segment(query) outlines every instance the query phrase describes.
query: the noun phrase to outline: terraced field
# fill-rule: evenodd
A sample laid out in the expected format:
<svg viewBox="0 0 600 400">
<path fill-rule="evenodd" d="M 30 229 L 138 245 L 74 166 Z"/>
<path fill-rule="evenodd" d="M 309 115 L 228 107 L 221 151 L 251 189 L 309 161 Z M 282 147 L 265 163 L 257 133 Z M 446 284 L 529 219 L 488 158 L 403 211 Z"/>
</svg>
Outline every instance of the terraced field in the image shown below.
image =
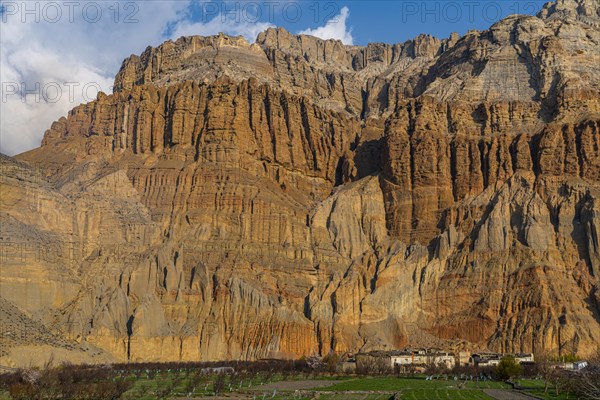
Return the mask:
<svg viewBox="0 0 600 400">
<path fill-rule="evenodd" d="M 71 375 L 72 389 L 79 389 L 104 383 L 124 382 L 126 387 L 115 398 L 126 400 L 167 400 L 230 399 L 263 400 L 272 399 L 367 400 L 401 399 L 420 400 L 518 399 L 519 393 L 512 391 L 510 385 L 495 381 L 468 381 L 454 380 L 451 376 L 427 381 L 424 376 L 406 377 L 389 376 L 385 377 L 334 376 L 327 374 L 309 374 L 305 373 L 285 374 L 274 370 L 253 372 L 241 370 L 231 374 L 206 374 L 199 368 L 167 366 L 158 367 L 130 367 L 127 371 L 118 366 L 110 369 L 86 370 L 83 366 L 79 372 L 76 367 L 60 367 L 48 373 L 47 378 L 41 379 L 49 384 L 48 388 L 59 385 L 54 392 L 63 392 L 63 398 L 67 399 L 70 391 L 58 383 L 71 368 L 75 369 Z M 552 390 L 543 395 L 543 382 L 532 380 L 522 380 L 522 386 L 527 388 L 531 393 L 548 400 L 563 400 L 567 398 L 565 393 L 555 397 Z M 11 388 L 9 376 L 4 374 L 4 382 L 0 387 L 0 400 L 15 398 L 9 395 Z M 89 396 L 80 399 L 97 399 Z"/>
<path fill-rule="evenodd" d="M 331 391 L 379 390 L 384 391 L 415 390 L 462 390 L 469 389 L 473 390 L 482 389 L 506 389 L 510 386 L 502 382 L 491 381 L 473 382 L 463 382 L 459 380 L 447 379 L 443 379 L 427 381 L 423 378 L 374 377 L 376 378 L 352 378 L 327 387 L 321 388 L 318 390 Z"/>
</svg>

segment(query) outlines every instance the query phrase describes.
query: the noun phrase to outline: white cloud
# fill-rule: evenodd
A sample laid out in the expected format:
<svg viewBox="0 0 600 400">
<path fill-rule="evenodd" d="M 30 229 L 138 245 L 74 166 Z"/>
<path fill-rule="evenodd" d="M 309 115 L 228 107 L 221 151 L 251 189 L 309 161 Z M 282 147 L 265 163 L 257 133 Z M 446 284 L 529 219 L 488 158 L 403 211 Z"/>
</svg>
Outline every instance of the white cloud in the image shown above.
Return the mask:
<svg viewBox="0 0 600 400">
<path fill-rule="evenodd" d="M 254 41 L 258 33 L 271 25 L 265 23 L 249 21 L 238 23 L 233 19 L 224 19 L 219 15 L 206 23 L 191 22 L 191 1 L 155 1 L 125 2 L 1 2 L 5 5 L 12 4 L 0 16 L 0 79 L 2 83 L 0 103 L 0 149 L 2 153 L 13 155 L 39 146 L 44 132 L 54 121 L 67 114 L 70 109 L 93 99 L 98 88 L 107 93 L 111 93 L 114 77 L 123 59 L 131 54 L 139 54 L 149 45 L 156 46 L 168 38 L 184 35 L 211 35 L 223 32 L 233 35 L 243 35 L 250 41 Z M 56 10 L 45 4 L 58 4 L 62 15 L 55 22 Z M 25 95 L 14 93 L 16 88 L 38 92 Z M 21 7 L 26 7 L 34 13 L 27 14 Z M 57 88 L 63 93 L 56 98 Z M 84 94 L 83 87 L 90 89 Z"/>
<path fill-rule="evenodd" d="M 243 35 L 249 43 L 253 43 L 259 33 L 274 25 L 264 22 L 252 22 L 240 20 L 238 22 L 233 15 L 227 16 L 220 14 L 209 21 L 205 23 L 201 22 L 194 22 L 187 20 L 182 20 L 175 25 L 171 38 L 176 39 L 181 36 L 199 35 L 204 36 L 214 35 L 220 32 L 233 36 Z"/>
<path fill-rule="evenodd" d="M 298 32 L 300 34 L 310 35 L 325 39 L 336 39 L 347 45 L 353 45 L 353 38 L 351 33 L 352 29 L 347 27 L 347 20 L 350 13 L 348 7 L 344 7 L 341 9 L 339 14 L 331 19 L 323 26 L 312 29 L 308 29 Z"/>
<path fill-rule="evenodd" d="M 0 149 L 2 153 L 13 155 L 39 146 L 44 132 L 54 121 L 67 114 L 70 109 L 95 98 L 97 88 L 111 94 L 114 77 L 123 59 L 131 54 L 139 54 L 149 45 L 155 46 L 167 39 L 187 35 L 213 35 L 222 32 L 232 35 L 242 35 L 252 43 L 258 34 L 273 25 L 265 22 L 255 21 L 245 14 L 241 21 L 221 9 L 209 21 L 197 22 L 192 20 L 192 0 L 168 0 L 112 2 L 93 1 L 85 2 L 24 2 L 0 0 L 5 9 L 0 12 L 0 82 Z M 338 15 L 321 27 L 306 30 L 301 33 L 340 40 L 346 44 L 353 44 L 351 30 L 346 27 L 349 10 L 344 6 Z M 30 94 L 20 93 L 23 88 Z M 57 5 L 61 15 L 57 18 Z M 61 93 L 57 98 L 57 87 Z"/>
<path fill-rule="evenodd" d="M 4 14 L 0 14 L 0 28 L 1 46 L 0 75 L 2 96 L 0 100 L 0 152 L 7 154 L 15 154 L 39 146 L 44 132 L 50 125 L 74 107 L 95 97 L 98 88 L 110 94 L 114 77 L 123 59 L 133 53 L 141 53 L 147 45 L 156 45 L 164 40 L 163 33 L 172 22 L 181 19 L 189 5 L 188 1 L 149 1 L 136 3 L 96 2 L 51 2 L 59 7 L 60 16 L 43 2 L 4 2 Z M 28 94 L 15 92 L 15 88 L 25 89 Z"/>
</svg>

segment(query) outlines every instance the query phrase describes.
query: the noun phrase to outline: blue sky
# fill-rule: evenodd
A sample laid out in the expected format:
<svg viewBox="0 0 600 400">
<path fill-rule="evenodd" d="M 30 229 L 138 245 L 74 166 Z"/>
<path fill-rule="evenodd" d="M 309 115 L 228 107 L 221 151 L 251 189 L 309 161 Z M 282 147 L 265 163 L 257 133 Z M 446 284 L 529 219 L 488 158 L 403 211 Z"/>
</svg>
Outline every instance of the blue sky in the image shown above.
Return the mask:
<svg viewBox="0 0 600 400">
<path fill-rule="evenodd" d="M 343 8 L 347 7 L 349 14 L 345 24 L 351 29 L 354 44 L 365 45 L 370 42 L 396 43 L 405 41 L 421 33 L 427 33 L 441 38 L 448 37 L 451 32 L 465 33 L 471 29 L 485 29 L 498 20 L 510 14 L 534 14 L 541 9 L 545 1 L 529 0 L 509 0 L 493 1 L 489 0 L 441 1 L 420 1 L 386 0 L 366 1 L 362 0 L 320 1 L 300 1 L 240 2 L 216 1 L 196 3 L 192 7 L 192 20 L 197 21 L 206 21 L 215 17 L 220 12 L 221 16 L 228 12 L 241 18 L 259 22 L 267 22 L 277 26 L 281 26 L 294 33 L 307 29 L 322 26 L 338 15 Z"/>
<path fill-rule="evenodd" d="M 517 13 L 535 14 L 545 2 L 535 0 L 393 1 L 267 0 L 263 1 L 209 0 L 110 0 L 42 1 L 0 0 L 0 79 L 2 83 L 0 109 L 0 152 L 13 155 L 39 146 L 44 132 L 51 124 L 77 105 L 94 100 L 99 90 L 111 94 L 114 77 L 124 58 L 132 54 L 139 54 L 149 45 L 155 46 L 183 35 L 212 35 L 221 32 L 234 35 L 243 35 L 252 43 L 258 33 L 270 26 L 281 26 L 293 33 L 311 34 L 326 39 L 338 39 L 347 44 L 364 45 L 370 42 L 399 43 L 425 32 L 443 39 L 455 31 L 462 35 L 470 29 L 485 29 L 506 15 Z"/>
<path fill-rule="evenodd" d="M 516 12 L 520 13 L 535 14 L 545 2 L 539 1 L 449 1 L 445 2 L 437 1 L 416 1 L 412 2 L 396 1 L 376 1 L 367 3 L 362 1 L 345 1 L 340 3 L 347 6 L 350 10 L 349 25 L 353 27 L 353 35 L 357 44 L 363 45 L 369 42 L 378 41 L 395 43 L 407 40 L 421 33 L 427 33 L 440 38 L 448 37 L 450 33 L 457 32 L 462 35 L 471 29 L 485 29 L 501 18 Z"/>
</svg>

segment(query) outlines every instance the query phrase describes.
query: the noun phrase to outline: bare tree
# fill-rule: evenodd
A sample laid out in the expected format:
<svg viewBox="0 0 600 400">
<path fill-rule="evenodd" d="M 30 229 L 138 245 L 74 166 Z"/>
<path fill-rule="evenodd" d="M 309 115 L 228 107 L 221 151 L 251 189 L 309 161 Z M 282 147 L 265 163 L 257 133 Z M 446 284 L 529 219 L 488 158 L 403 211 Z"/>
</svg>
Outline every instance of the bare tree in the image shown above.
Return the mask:
<svg viewBox="0 0 600 400">
<path fill-rule="evenodd" d="M 215 379 L 213 383 L 213 390 L 215 395 L 217 395 L 222 392 L 225 387 L 226 381 L 226 375 L 223 373 L 220 373 L 216 374 Z"/>
<path fill-rule="evenodd" d="M 377 375 L 387 375 L 392 373 L 392 368 L 388 360 L 384 357 L 368 356 L 364 356 L 357 359 L 356 373 L 360 375 L 366 375 L 370 376 Z"/>
<path fill-rule="evenodd" d="M 600 366 L 596 365 L 587 368 L 581 371 L 579 378 L 576 382 L 574 389 L 581 397 L 583 399 L 600 399 Z"/>
<path fill-rule="evenodd" d="M 554 367 L 552 363 L 552 357 L 547 353 L 540 353 L 535 356 L 535 365 L 537 374 L 544 380 L 544 393 L 548 393 L 549 385 L 552 380 L 553 375 L 554 371 Z"/>
<path fill-rule="evenodd" d="M 577 372 L 574 376 L 572 384 L 573 389 L 581 399 L 600 399 L 600 348 L 594 356 L 589 359 L 587 367 Z"/>
<path fill-rule="evenodd" d="M 307 356 L 306 361 L 307 365 L 313 370 L 318 370 L 322 369 L 324 365 L 323 358 L 319 356 L 315 355 L 312 355 L 308 357 Z"/>
</svg>

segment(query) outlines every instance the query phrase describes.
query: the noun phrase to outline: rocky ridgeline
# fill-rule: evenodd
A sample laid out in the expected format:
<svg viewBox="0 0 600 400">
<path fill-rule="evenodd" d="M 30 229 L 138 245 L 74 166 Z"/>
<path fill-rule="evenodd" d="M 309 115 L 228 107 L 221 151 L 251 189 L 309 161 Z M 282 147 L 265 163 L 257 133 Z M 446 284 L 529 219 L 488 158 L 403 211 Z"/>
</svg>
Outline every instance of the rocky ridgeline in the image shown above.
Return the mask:
<svg viewBox="0 0 600 400">
<path fill-rule="evenodd" d="M 5 247 L 0 285 L 3 296 L 67 339 L 94 346 L 118 360 L 187 360 L 250 359 L 417 346 L 590 354 L 600 341 L 600 240 L 600 6 L 597 0 L 566 0 L 546 5 L 538 16 L 511 16 L 483 31 L 441 40 L 425 35 L 398 45 L 343 46 L 340 42 L 290 34 L 282 29 L 267 29 L 251 45 L 239 36 L 184 37 L 125 60 L 115 80 L 115 93 L 77 107 L 51 126 L 38 149 L 2 161 L 2 239 Z M 17 361 L 18 343 L 1 363 Z"/>
</svg>

